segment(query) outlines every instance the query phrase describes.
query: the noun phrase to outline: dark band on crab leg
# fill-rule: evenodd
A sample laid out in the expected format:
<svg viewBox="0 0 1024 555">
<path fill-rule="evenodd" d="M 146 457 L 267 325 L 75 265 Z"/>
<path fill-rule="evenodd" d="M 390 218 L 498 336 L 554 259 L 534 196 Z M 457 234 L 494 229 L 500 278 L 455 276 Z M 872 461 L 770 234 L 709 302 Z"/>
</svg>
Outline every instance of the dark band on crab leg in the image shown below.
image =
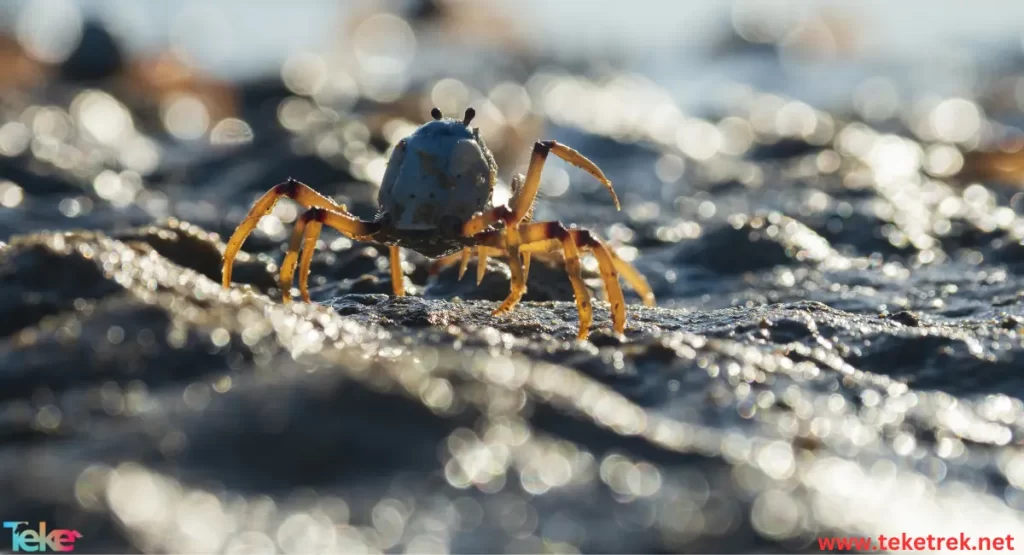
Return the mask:
<svg viewBox="0 0 1024 555">
<path fill-rule="evenodd" d="M 290 178 L 285 181 L 273 187 L 257 200 L 249 212 L 229 239 L 223 256 L 222 285 L 227 288 L 231 282 L 233 263 L 244 242 L 255 228 L 261 218 L 269 214 L 280 198 L 287 197 L 295 201 L 305 208 L 322 208 L 343 213 L 347 212 L 346 208 L 329 198 L 322 195 L 306 185 L 296 180 Z"/>
<path fill-rule="evenodd" d="M 404 279 L 404 274 L 402 268 L 401 248 L 395 245 L 389 246 L 390 266 L 390 271 L 393 287 L 393 292 L 395 296 L 405 296 Z"/>
</svg>

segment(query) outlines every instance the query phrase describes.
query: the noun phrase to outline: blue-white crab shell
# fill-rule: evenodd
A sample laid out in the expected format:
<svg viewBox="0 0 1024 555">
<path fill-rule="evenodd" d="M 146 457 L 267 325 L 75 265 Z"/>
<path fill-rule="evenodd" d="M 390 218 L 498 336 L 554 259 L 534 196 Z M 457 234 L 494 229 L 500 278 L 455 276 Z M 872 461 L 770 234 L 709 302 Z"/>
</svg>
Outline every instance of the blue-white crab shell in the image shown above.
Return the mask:
<svg viewBox="0 0 1024 555">
<path fill-rule="evenodd" d="M 378 196 L 381 215 L 397 231 L 449 232 L 476 213 L 490 208 L 490 198 L 497 170 L 493 157 L 479 136 L 478 130 L 454 119 L 441 119 L 424 124 L 396 146 L 389 160 Z"/>
</svg>

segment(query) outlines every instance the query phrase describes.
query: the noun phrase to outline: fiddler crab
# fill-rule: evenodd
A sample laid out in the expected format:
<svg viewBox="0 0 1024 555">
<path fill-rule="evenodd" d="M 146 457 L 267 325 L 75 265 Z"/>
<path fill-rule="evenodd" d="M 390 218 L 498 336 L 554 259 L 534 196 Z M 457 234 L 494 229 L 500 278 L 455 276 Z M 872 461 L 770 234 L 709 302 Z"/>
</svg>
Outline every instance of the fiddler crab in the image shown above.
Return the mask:
<svg viewBox="0 0 1024 555">
<path fill-rule="evenodd" d="M 580 253 L 589 251 L 596 257 L 610 306 L 614 332 L 623 334 L 626 320 L 625 301 L 618 279 L 621 274 L 648 307 L 654 305 L 652 289 L 639 271 L 621 258 L 590 230 L 565 227 L 560 221 L 532 222 L 532 212 L 546 158 L 550 152 L 591 174 L 609 190 L 617 209 L 620 205 L 610 181 L 596 165 L 574 149 L 550 140 L 535 142 L 526 176 L 518 174 L 512 179 L 510 205 L 493 206 L 492 197 L 498 167 L 476 128 L 469 127 L 476 112 L 470 107 L 462 120 L 444 117 L 436 107 L 431 112 L 433 119 L 396 144 L 390 156 L 378 195 L 379 213 L 373 221 L 362 220 L 349 213 L 348 209 L 293 178 L 280 183 L 259 198 L 228 241 L 223 257 L 222 286 L 230 287 L 233 263 L 242 245 L 262 217 L 270 213 L 279 198 L 288 197 L 307 209 L 297 220 L 280 273 L 280 287 L 284 301 L 288 303 L 296 265 L 299 269 L 299 290 L 304 301 L 309 302 L 308 280 L 313 254 L 323 224 L 352 239 L 389 245 L 391 275 L 394 295 L 405 296 L 400 247 L 408 248 L 448 265 L 461 257 L 460 278 L 464 273 L 474 247 L 478 258 L 478 282 L 486 266 L 486 256 L 506 256 L 511 274 L 511 292 L 492 315 L 510 312 L 525 294 L 531 253 L 562 252 L 579 314 L 578 339 L 587 339 L 593 317 L 590 295 L 582 277 Z"/>
</svg>

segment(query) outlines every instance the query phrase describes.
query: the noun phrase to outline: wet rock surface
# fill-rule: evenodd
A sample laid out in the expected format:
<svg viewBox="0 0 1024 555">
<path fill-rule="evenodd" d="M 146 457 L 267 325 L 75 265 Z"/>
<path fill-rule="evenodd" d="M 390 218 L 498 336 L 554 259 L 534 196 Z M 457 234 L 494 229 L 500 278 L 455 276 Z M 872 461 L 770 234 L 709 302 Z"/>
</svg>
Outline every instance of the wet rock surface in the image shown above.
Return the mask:
<svg viewBox="0 0 1024 555">
<path fill-rule="evenodd" d="M 478 287 L 474 262 L 460 281 L 457 264 L 431 273 L 431 261 L 409 252 L 404 263 L 407 297 L 392 297 L 386 249 L 325 231 L 312 263 L 311 303 L 282 304 L 276 276 L 298 208 L 282 202 L 245 244 L 228 291 L 219 286 L 223 244 L 256 197 L 289 174 L 311 183 L 363 217 L 373 216 L 374 176 L 403 124 L 401 104 L 336 111 L 277 85 L 253 83 L 243 90 L 284 107 L 249 123 L 256 138 L 209 155 L 159 148 L 143 117 L 123 130 L 132 140 L 111 145 L 81 133 L 81 102 L 138 113 L 114 96 L 91 89 L 60 90 L 80 104 L 34 105 L 19 97 L 0 101 L 0 492 L 0 515 L 80 530 L 80 550 L 99 552 L 444 552 L 785 552 L 817 550 L 816 537 L 897 534 L 1021 535 L 1024 505 L 1024 283 L 1019 190 L 1013 182 L 967 180 L 939 163 L 968 149 L 893 120 L 872 125 L 790 99 L 753 92 L 721 119 L 687 118 L 672 104 L 661 127 L 610 112 L 598 123 L 565 103 L 634 97 L 636 86 L 661 99 L 654 85 L 553 74 L 539 80 L 563 95 L 535 95 L 536 117 L 549 116 L 548 136 L 576 147 L 605 168 L 623 198 L 623 212 L 612 210 L 603 191 L 578 172 L 562 176 L 573 186 L 540 201 L 533 219 L 579 223 L 606 238 L 650 280 L 659 306 L 647 309 L 630 290 L 626 334 L 614 335 L 606 302 L 597 301 L 591 338 L 579 343 L 572 290 L 557 258 L 533 260 L 527 297 L 510 315 L 490 315 L 508 291 L 508 269 L 493 257 Z M 601 284 L 592 260 L 585 265 L 586 282 L 600 300 Z M 790 123 L 765 129 L 763 119 Z"/>
<path fill-rule="evenodd" d="M 954 319 L 924 313 L 844 311 L 812 299 L 703 310 L 630 306 L 626 338 L 611 335 L 606 307 L 598 303 L 596 329 L 589 343 L 575 342 L 576 313 L 571 299 L 526 303 L 508 316 L 492 317 L 495 302 L 345 293 L 318 304 L 281 304 L 258 291 L 273 284 L 265 265 L 251 271 L 250 290 L 222 290 L 204 262 L 223 245 L 193 226 L 172 222 L 110 235 L 97 232 L 45 233 L 14 237 L 0 255 L 7 322 L 0 349 L 4 489 L 16 493 L 3 506 L 72 524 L 102 550 L 199 551 L 228 547 L 254 549 L 274 541 L 310 549 L 329 545 L 344 551 L 385 548 L 403 541 L 437 542 L 436 526 L 446 529 L 445 545 L 454 551 L 542 550 L 546 542 L 563 542 L 585 551 L 682 549 L 734 551 L 805 549 L 816 534 L 869 533 L 913 525 L 920 513 L 942 514 L 950 504 L 968 507 L 1000 534 L 1019 526 L 1014 507 L 992 502 L 1013 489 L 1009 450 L 1022 437 L 1020 301 Z M 218 526 L 217 534 L 196 536 L 183 532 L 172 509 Z M 874 507 L 851 516 L 850 505 Z"/>
</svg>

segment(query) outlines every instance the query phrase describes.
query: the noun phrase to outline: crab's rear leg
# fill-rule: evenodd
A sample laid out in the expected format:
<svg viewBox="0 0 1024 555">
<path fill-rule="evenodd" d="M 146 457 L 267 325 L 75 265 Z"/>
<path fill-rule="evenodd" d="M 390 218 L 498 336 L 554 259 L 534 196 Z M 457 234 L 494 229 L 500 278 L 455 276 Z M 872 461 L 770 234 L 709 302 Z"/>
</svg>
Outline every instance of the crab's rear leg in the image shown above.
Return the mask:
<svg viewBox="0 0 1024 555">
<path fill-rule="evenodd" d="M 624 296 L 618 280 L 619 274 L 614 261 L 614 256 L 606 245 L 588 230 L 573 229 L 568 231 L 560 222 L 545 222 L 522 225 L 520 231 L 523 242 L 538 242 L 566 234 L 579 250 L 591 251 L 597 259 L 600 273 L 610 305 L 614 332 L 624 334 L 626 317 Z M 584 313 L 584 308 L 580 303 L 580 292 L 576 292 L 581 321 L 580 338 L 586 338 L 588 331 L 583 329 L 583 323 L 592 320 L 592 315 Z M 589 293 L 584 288 L 581 293 L 588 300 L 587 309 L 589 311 Z M 567 257 L 566 266 L 568 271 L 572 264 Z M 580 264 L 577 256 L 576 265 Z"/>
<path fill-rule="evenodd" d="M 296 222 L 288 251 L 282 264 L 279 284 L 282 292 L 282 297 L 285 302 L 290 301 L 290 293 L 297 262 L 299 266 L 299 288 L 303 300 L 309 302 L 308 279 L 316 243 L 323 225 L 327 225 L 354 240 L 367 240 L 380 228 L 376 222 L 363 221 L 339 209 L 313 207 L 302 214 Z M 302 250 L 301 263 L 298 259 L 300 245 Z"/>
<path fill-rule="evenodd" d="M 253 206 L 228 240 L 223 257 L 222 278 L 222 285 L 226 288 L 230 286 L 233 266 L 234 261 L 244 242 L 254 229 L 262 217 L 269 214 L 278 200 L 284 197 L 290 198 L 305 208 L 315 207 L 347 213 L 347 209 L 331 199 L 322 195 L 306 185 L 290 178 L 285 181 L 274 186 L 255 202 Z"/>
<path fill-rule="evenodd" d="M 390 271 L 393 287 L 393 292 L 395 296 L 405 296 L 404 279 L 404 274 L 402 268 L 402 260 L 400 247 L 394 245 L 389 246 Z"/>
<path fill-rule="evenodd" d="M 568 229 L 556 222 L 525 224 L 517 228 L 489 231 L 477 236 L 478 241 L 483 245 L 508 248 L 510 234 L 513 242 L 522 242 L 514 248 L 516 256 L 509 258 L 509 265 L 512 270 L 513 281 L 510 294 L 494 314 L 498 314 L 512 310 L 526 291 L 524 271 L 518 255 L 551 251 L 562 246 L 565 263 L 565 267 L 573 289 L 579 315 L 578 338 L 582 340 L 588 337 L 593 314 L 590 296 L 582 277 L 582 267 L 579 256 L 579 249 Z M 521 275 L 523 282 L 517 284 L 516 275 Z"/>
<path fill-rule="evenodd" d="M 459 273 L 458 278 L 461 280 L 468 268 L 468 265 L 472 256 L 473 247 L 464 247 L 462 250 L 456 253 L 444 256 L 432 262 L 428 270 L 428 275 L 435 276 L 447 267 L 459 261 Z"/>
<path fill-rule="evenodd" d="M 500 230 L 508 258 L 507 262 L 511 273 L 511 283 L 509 295 L 493 313 L 493 315 L 499 315 L 512 310 L 518 303 L 526 291 L 526 276 L 520 251 L 520 238 L 517 226 Z"/>
<path fill-rule="evenodd" d="M 645 306 L 651 307 L 655 307 L 655 297 L 653 291 L 645 277 L 631 264 L 619 257 L 611 247 L 608 247 L 608 252 L 612 260 L 613 265 L 622 277 L 640 297 Z M 577 234 L 577 229 L 572 231 Z M 581 229 L 578 233 L 582 233 Z"/>
</svg>

